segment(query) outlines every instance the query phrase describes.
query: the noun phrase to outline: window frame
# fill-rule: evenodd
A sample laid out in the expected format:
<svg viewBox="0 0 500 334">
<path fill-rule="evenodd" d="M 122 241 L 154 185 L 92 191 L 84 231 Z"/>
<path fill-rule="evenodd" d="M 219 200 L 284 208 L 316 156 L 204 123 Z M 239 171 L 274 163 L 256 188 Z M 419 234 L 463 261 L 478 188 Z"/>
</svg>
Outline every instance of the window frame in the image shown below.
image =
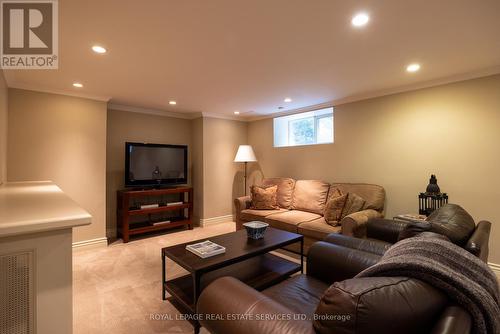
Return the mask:
<svg viewBox="0 0 500 334">
<path fill-rule="evenodd" d="M 334 118 L 335 108 L 334 106 L 326 106 L 324 107 L 312 109 L 298 113 L 286 115 L 279 116 L 273 118 L 273 148 L 286 148 L 302 146 L 323 145 L 334 144 L 335 140 L 335 122 Z M 291 138 L 292 134 L 291 127 L 291 123 L 312 118 L 313 120 L 313 128 L 314 142 L 312 143 L 291 145 L 293 141 Z M 332 117 L 332 142 L 318 142 L 318 137 L 319 123 L 321 119 Z M 308 113 L 314 113 L 311 115 L 304 115 L 304 117 L 297 118 L 291 119 L 285 119 L 281 122 L 286 122 L 286 137 L 286 144 L 280 145 L 276 143 L 278 143 L 276 135 L 277 125 L 276 120 L 281 118 L 297 116 L 301 114 L 306 114 Z M 313 114 L 316 112 L 320 112 L 327 109 L 332 110 L 318 115 Z M 283 129 L 283 123 L 280 127 Z"/>
<path fill-rule="evenodd" d="M 313 144 L 310 145 L 333 144 L 334 142 L 334 115 L 333 111 L 335 111 L 333 109 L 331 114 L 326 114 L 314 116 L 315 122 L 315 138 L 316 142 Z M 332 119 L 332 142 L 323 142 L 319 143 L 318 140 L 318 133 L 319 123 L 320 119 L 325 118 L 329 118 L 331 117 Z"/>
</svg>

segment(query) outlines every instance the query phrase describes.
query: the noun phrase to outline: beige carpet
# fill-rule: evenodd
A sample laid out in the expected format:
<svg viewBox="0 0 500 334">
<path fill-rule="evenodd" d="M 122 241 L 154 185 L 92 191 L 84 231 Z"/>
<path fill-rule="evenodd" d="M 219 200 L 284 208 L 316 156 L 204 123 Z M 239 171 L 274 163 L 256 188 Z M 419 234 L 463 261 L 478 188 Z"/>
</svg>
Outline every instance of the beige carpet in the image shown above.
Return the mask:
<svg viewBox="0 0 500 334">
<path fill-rule="evenodd" d="M 117 242 L 105 248 L 75 252 L 73 256 L 74 292 L 73 302 L 74 310 L 74 334 L 135 334 L 174 333 L 193 333 L 193 328 L 188 321 L 176 319 L 180 314 L 170 303 L 161 299 L 161 248 L 176 244 L 230 232 L 235 230 L 235 223 L 224 223 L 208 227 L 176 232 L 132 241 L 127 244 Z M 185 274 L 184 270 L 171 261 L 167 259 L 167 272 L 168 278 Z M 281 251 L 279 255 L 298 262 L 297 255 Z M 202 328 L 201 333 L 208 333 Z M 154 320 L 163 318 L 168 320 Z"/>
<path fill-rule="evenodd" d="M 161 248 L 176 244 L 230 232 L 235 230 L 235 223 L 223 223 L 207 227 L 175 232 L 133 241 L 126 244 L 117 242 L 105 248 L 74 252 L 73 258 L 74 304 L 74 334 L 114 334 L 193 333 L 193 328 L 188 321 L 178 319 L 180 313 L 167 301 L 161 300 Z M 168 278 L 185 274 L 184 270 L 171 261 L 167 259 L 167 272 Z M 162 317 L 168 320 L 154 320 Z"/>
</svg>

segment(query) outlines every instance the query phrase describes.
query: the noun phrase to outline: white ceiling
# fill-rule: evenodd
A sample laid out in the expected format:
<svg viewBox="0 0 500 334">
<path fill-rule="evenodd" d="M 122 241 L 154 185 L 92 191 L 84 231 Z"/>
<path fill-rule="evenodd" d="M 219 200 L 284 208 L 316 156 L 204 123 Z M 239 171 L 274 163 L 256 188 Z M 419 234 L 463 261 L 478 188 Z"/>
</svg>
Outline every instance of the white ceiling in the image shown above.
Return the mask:
<svg viewBox="0 0 500 334">
<path fill-rule="evenodd" d="M 10 87 L 24 88 L 111 99 L 111 103 L 145 108 L 179 112 L 202 112 L 229 116 L 239 109 L 241 117 L 275 113 L 281 105 L 287 110 L 334 101 L 350 99 L 423 84 L 450 77 L 458 78 L 465 74 L 500 72 L 500 0 L 374 0 L 370 1 L 334 0 L 106 0 L 60 0 L 59 5 L 59 70 L 5 70 L 5 77 Z M 369 12 L 371 19 L 366 27 L 357 30 L 350 25 L 351 16 L 360 11 Z M 422 66 L 420 72 L 412 74 L 405 72 L 405 66 L 411 62 L 419 62 Z M 94 54 L 90 48 L 93 44 L 101 44 L 110 51 L 105 55 Z M 84 83 L 82 90 L 71 86 L 75 80 Z M 292 97 L 293 103 L 283 103 L 284 97 Z M 168 106 L 170 98 L 178 102 L 177 106 Z"/>
</svg>

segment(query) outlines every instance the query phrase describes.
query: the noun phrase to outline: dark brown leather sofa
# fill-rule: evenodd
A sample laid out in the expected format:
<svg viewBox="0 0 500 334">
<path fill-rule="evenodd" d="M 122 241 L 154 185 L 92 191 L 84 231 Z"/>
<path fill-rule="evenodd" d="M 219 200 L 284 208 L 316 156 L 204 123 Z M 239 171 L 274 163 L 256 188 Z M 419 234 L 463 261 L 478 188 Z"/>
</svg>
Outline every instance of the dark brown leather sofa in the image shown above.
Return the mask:
<svg viewBox="0 0 500 334">
<path fill-rule="evenodd" d="M 387 220 L 372 220 L 367 223 L 367 239 L 356 238 L 333 233 L 324 240 L 313 244 L 308 253 L 306 274 L 295 276 L 260 292 L 233 278 L 223 277 L 213 282 L 202 292 L 197 305 L 198 313 L 205 315 L 235 315 L 234 318 L 202 319 L 201 324 L 212 333 L 274 333 L 330 333 L 334 334 L 355 333 L 403 333 L 464 334 L 472 332 L 472 321 L 468 312 L 450 301 L 442 292 L 419 280 L 405 277 L 351 278 L 360 272 L 378 262 L 386 250 L 397 240 L 401 231 L 407 227 L 407 222 Z M 485 261 L 487 260 L 490 222 L 480 222 L 463 242 L 462 246 Z M 322 297 L 321 311 L 316 310 Z"/>
<path fill-rule="evenodd" d="M 389 334 L 404 333 L 463 334 L 470 333 L 471 319 L 466 311 L 450 303 L 444 294 L 424 282 L 414 279 L 403 277 L 351 278 L 360 271 L 376 263 L 380 259 L 379 255 L 322 241 L 314 244 L 309 250 L 306 274 L 294 276 L 278 284 L 260 292 L 231 277 L 223 277 L 213 282 L 202 292 L 197 305 L 198 314 L 211 316 L 218 315 L 223 318 L 202 319 L 200 324 L 212 333 L 239 333 L 243 334 L 272 333 L 384 333 Z M 315 321 L 316 309 L 327 289 L 329 297 L 329 313 L 331 318 Z M 235 315 L 231 320 L 223 317 Z M 340 282 L 331 287 L 331 282 Z"/>
<path fill-rule="evenodd" d="M 481 221 L 476 225 L 473 219 L 464 209 L 457 205 L 453 204 L 447 204 L 429 216 L 427 220 L 432 224 L 428 227 L 429 231 L 441 234 L 446 236 L 453 242 L 459 245 L 485 262 L 487 262 L 489 251 L 488 242 L 492 224 L 488 221 Z M 383 255 L 390 246 L 398 241 L 401 233 L 411 225 L 415 225 L 412 229 L 414 233 L 425 231 L 420 225 L 404 221 L 374 218 L 370 220 L 366 223 L 366 234 L 365 238 L 355 238 L 338 235 L 330 234 L 323 240 L 342 246 L 349 248 L 362 250 L 380 255 Z"/>
</svg>

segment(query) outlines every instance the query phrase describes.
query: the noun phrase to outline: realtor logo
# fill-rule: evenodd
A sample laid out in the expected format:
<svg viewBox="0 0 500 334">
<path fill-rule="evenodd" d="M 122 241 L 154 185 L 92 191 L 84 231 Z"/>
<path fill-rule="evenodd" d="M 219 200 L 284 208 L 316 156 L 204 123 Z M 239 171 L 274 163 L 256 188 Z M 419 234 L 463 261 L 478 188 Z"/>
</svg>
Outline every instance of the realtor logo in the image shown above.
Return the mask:
<svg viewBox="0 0 500 334">
<path fill-rule="evenodd" d="M 1 67 L 4 69 L 58 69 L 58 0 L 25 1 L 4 0 L 0 1 L 1 7 L 1 60 Z"/>
</svg>

